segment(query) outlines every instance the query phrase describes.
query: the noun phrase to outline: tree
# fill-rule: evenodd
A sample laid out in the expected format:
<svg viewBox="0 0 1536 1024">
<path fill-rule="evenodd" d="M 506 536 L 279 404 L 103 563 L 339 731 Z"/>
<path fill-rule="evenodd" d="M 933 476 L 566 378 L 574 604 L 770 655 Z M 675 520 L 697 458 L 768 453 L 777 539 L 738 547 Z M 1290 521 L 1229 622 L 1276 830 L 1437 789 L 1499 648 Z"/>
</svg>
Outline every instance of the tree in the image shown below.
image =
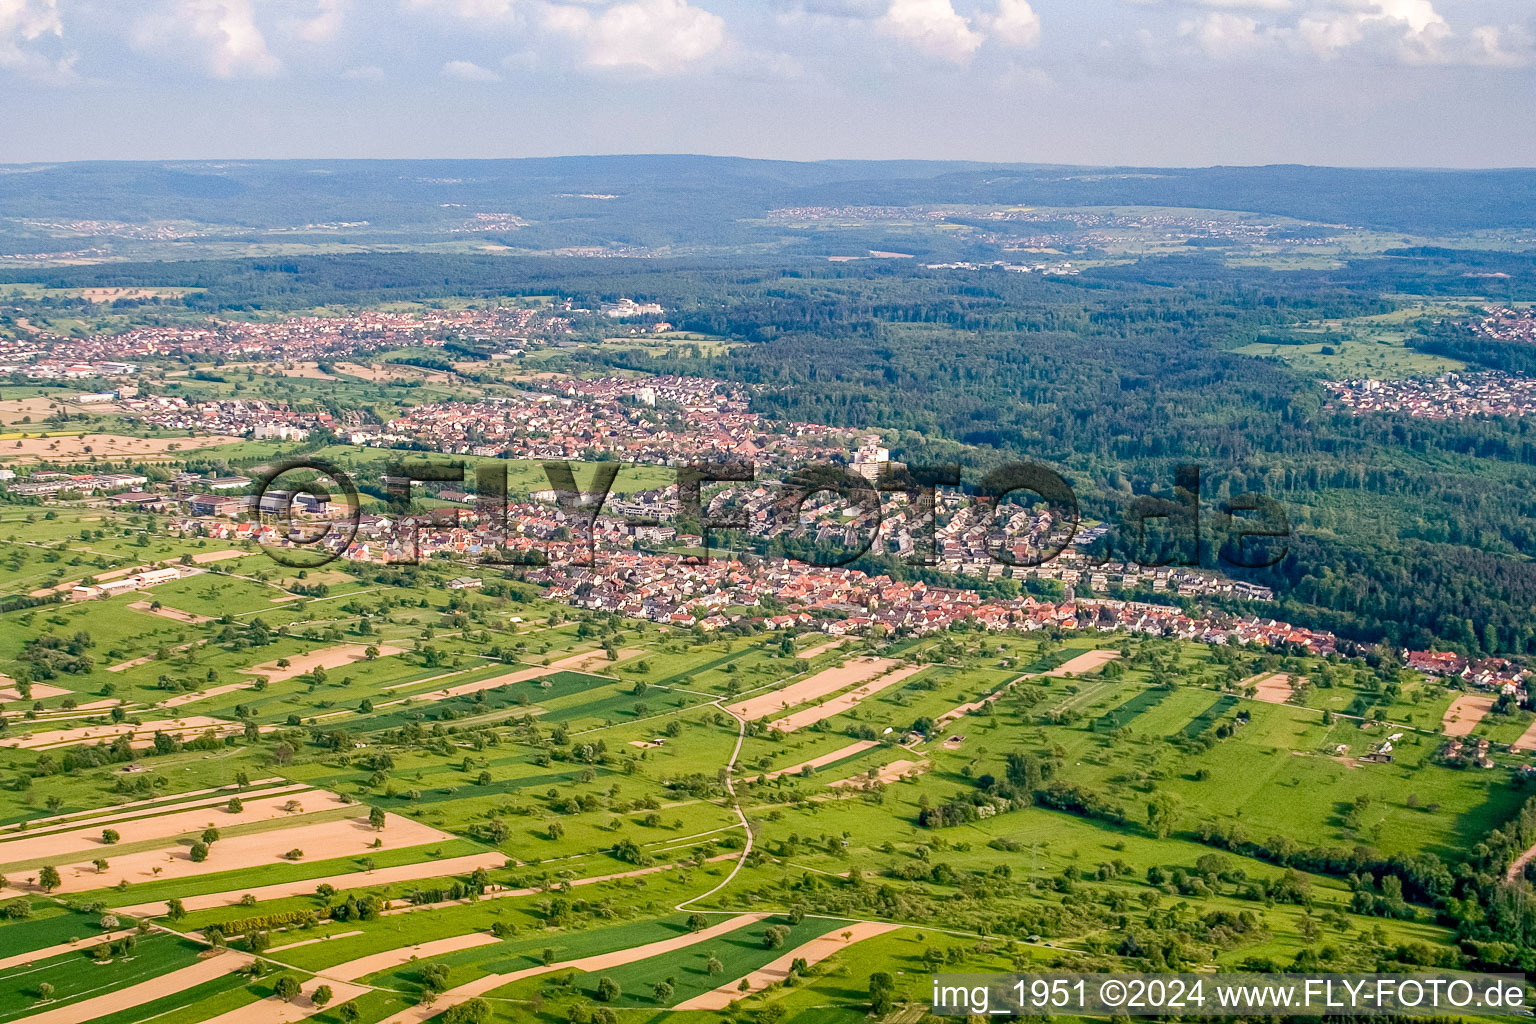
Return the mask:
<svg viewBox="0 0 1536 1024">
<path fill-rule="evenodd" d="M 172 897 L 167 902 L 167 916 L 173 921 L 178 921 L 187 915 L 181 899 Z"/>
<path fill-rule="evenodd" d="M 38 879 L 38 883 L 45 893 L 50 892 L 63 884 L 58 871 L 53 865 L 44 865 L 40 871 Z"/>
<path fill-rule="evenodd" d="M 764 931 L 763 939 L 765 948 L 772 949 L 782 948 L 787 940 L 790 930 L 786 925 L 771 925 Z"/>
<path fill-rule="evenodd" d="M 1148 803 L 1147 814 L 1149 826 L 1158 838 L 1167 838 L 1173 830 L 1178 816 L 1178 803 L 1174 796 L 1168 793 L 1161 793 Z"/>
<path fill-rule="evenodd" d="M 706 970 L 709 975 L 713 976 L 724 972 L 724 964 L 716 957 L 711 954 L 706 963 Z"/>
<path fill-rule="evenodd" d="M 894 1002 L 895 985 L 893 976 L 887 972 L 881 971 L 871 975 L 869 983 L 869 994 L 872 1013 L 877 1016 L 882 1016 L 890 1011 Z"/>
<path fill-rule="evenodd" d="M 98 858 L 93 861 L 93 865 L 98 873 L 103 873 L 109 866 L 109 862 L 103 858 Z"/>
<path fill-rule="evenodd" d="M 565 829 L 559 821 L 554 821 L 549 824 L 547 832 L 548 838 L 551 840 L 557 841 L 563 837 L 565 833 Z"/>
<path fill-rule="evenodd" d="M 448 1010 L 443 1016 L 444 1024 L 488 1024 L 492 1016 L 491 1006 L 483 999 L 476 997 L 455 1005 Z"/>
<path fill-rule="evenodd" d="M 620 998 L 622 994 L 620 986 L 614 979 L 605 976 L 599 980 L 596 991 L 596 998 L 604 1002 L 613 1002 Z"/>
<path fill-rule="evenodd" d="M 690 932 L 698 932 L 704 930 L 708 925 L 708 920 L 704 915 L 697 913 L 689 914 L 686 925 Z"/>
<path fill-rule="evenodd" d="M 220 834 L 217 828 L 209 828 L 204 830 L 201 836 L 202 842 L 210 846 L 220 838 Z"/>
<path fill-rule="evenodd" d="M 228 802 L 226 808 L 228 813 L 235 814 L 240 814 L 243 810 L 243 801 L 237 797 L 233 797 Z"/>
<path fill-rule="evenodd" d="M 369 824 L 376 830 L 383 830 L 386 825 L 386 815 L 382 808 L 376 807 L 371 807 L 369 814 Z"/>
<path fill-rule="evenodd" d="M 116 830 L 110 829 L 104 829 L 102 835 L 102 842 L 107 845 L 112 845 L 120 842 L 120 834 Z"/>
<path fill-rule="evenodd" d="M 658 1004 L 665 1005 L 669 1004 L 674 994 L 674 986 L 670 983 L 664 980 L 654 984 L 652 988 L 653 998 Z"/>
<path fill-rule="evenodd" d="M 197 864 L 206 861 L 209 853 L 209 846 L 204 842 L 200 840 L 193 843 L 190 848 L 189 853 L 190 859 Z"/>
<path fill-rule="evenodd" d="M 336 1012 L 340 1019 L 348 1024 L 352 1024 L 360 1018 L 361 1012 L 354 1002 L 348 1002 L 339 1006 Z"/>
<path fill-rule="evenodd" d="M 329 1003 L 332 999 L 334 994 L 330 986 L 326 985 L 320 985 L 311 993 L 311 1000 L 314 1005 L 318 1007 L 323 1007 Z"/>
<path fill-rule="evenodd" d="M 42 1001 L 47 1001 L 52 999 L 54 995 L 55 989 L 53 985 L 46 982 L 41 982 L 37 987 L 38 998 Z"/>
<path fill-rule="evenodd" d="M 274 994 L 284 1001 L 289 1002 L 298 997 L 301 991 L 300 983 L 296 978 L 290 975 L 283 975 L 277 979 L 273 986 Z"/>
</svg>

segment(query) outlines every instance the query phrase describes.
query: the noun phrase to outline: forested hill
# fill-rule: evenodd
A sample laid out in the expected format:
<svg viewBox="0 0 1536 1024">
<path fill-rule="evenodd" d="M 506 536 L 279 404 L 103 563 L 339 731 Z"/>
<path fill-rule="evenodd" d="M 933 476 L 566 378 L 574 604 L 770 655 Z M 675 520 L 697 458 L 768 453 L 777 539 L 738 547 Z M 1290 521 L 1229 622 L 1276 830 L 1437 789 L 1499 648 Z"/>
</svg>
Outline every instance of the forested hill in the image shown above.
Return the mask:
<svg viewBox="0 0 1536 1024">
<path fill-rule="evenodd" d="M 913 161 L 799 163 L 714 157 L 657 155 L 499 160 L 92 163 L 0 166 L 0 221 L 198 222 L 253 230 L 341 225 L 354 229 L 439 232 L 475 213 L 503 213 L 546 226 L 558 225 L 550 240 L 576 245 L 627 240 L 636 245 L 747 243 L 761 232 L 741 223 L 784 207 L 950 204 L 1023 204 L 1041 206 L 1146 206 L 1246 211 L 1310 221 L 1425 233 L 1536 228 L 1536 171 L 1360 170 L 1287 166 L 1186 169 L 1107 168 Z"/>
</svg>

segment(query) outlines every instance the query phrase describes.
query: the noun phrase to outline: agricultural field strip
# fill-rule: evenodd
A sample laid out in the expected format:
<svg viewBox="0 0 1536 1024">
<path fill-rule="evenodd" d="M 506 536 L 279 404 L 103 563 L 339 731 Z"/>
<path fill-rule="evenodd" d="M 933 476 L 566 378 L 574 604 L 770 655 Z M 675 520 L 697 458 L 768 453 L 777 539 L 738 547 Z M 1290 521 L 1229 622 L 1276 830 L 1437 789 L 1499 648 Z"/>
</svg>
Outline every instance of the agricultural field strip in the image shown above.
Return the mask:
<svg viewBox="0 0 1536 1024">
<path fill-rule="evenodd" d="M 290 1001 L 274 996 L 252 1002 L 207 1019 L 200 1024 L 293 1024 L 322 1012 L 324 1008 L 315 1004 L 306 993 Z M 339 1005 L 371 991 L 363 986 L 345 982 L 331 981 L 328 986 L 332 989 L 332 1002 Z"/>
<path fill-rule="evenodd" d="M 265 952 L 268 954 L 325 943 L 325 942 L 359 936 L 365 933 L 360 930 L 335 933 L 317 938 L 306 939 L 271 947 Z"/>
<path fill-rule="evenodd" d="M 237 723 L 207 716 L 189 716 L 185 718 L 149 721 L 138 724 L 124 723 L 36 733 L 1 741 L 0 746 L 34 750 L 46 750 L 75 745 L 88 740 L 110 740 L 120 736 L 135 738 L 143 734 L 153 735 L 157 730 L 169 733 L 200 733 L 205 730 L 226 727 L 238 727 Z"/>
<path fill-rule="evenodd" d="M 541 887 L 526 887 L 518 889 L 502 889 L 481 894 L 476 899 L 446 900 L 435 903 L 394 907 L 381 911 L 380 916 L 400 915 L 484 902 L 489 900 L 524 897 L 548 891 Z M 680 864 L 668 863 L 627 871 L 583 878 L 559 880 L 565 885 L 572 888 L 655 874 L 679 868 Z M 714 863 L 735 858 L 737 854 L 729 853 L 708 858 L 705 863 Z"/>
<path fill-rule="evenodd" d="M 394 948 L 362 957 L 313 972 L 319 977 L 347 982 L 357 981 L 368 976 L 408 963 L 462 950 L 502 943 L 502 939 L 484 932 L 473 932 L 417 944 Z"/>
<path fill-rule="evenodd" d="M 828 958 L 853 944 L 904 927 L 896 924 L 869 922 L 858 922 L 838 933 L 824 935 L 804 943 L 743 977 L 723 984 L 712 990 L 677 1004 L 673 1009 L 678 1011 L 701 1010 L 718 1011 L 726 1009 L 732 1002 L 764 989 L 787 978 L 795 961 L 802 958 L 810 966 Z"/>
<path fill-rule="evenodd" d="M 238 796 L 243 792 L 252 792 L 276 785 L 298 785 L 304 788 L 311 788 L 306 784 L 295 784 L 282 777 L 270 777 L 252 782 L 243 789 L 233 785 L 207 788 L 169 796 L 159 796 L 123 803 L 110 808 L 96 808 L 84 811 L 73 811 L 7 826 L 0 830 L 0 835 L 18 832 L 36 833 L 32 826 L 54 824 L 72 828 L 79 825 L 110 821 L 118 817 L 117 812 L 130 809 L 153 808 L 152 813 L 178 809 L 181 803 L 197 798 L 209 797 L 215 794 Z M 98 815 L 84 820 L 75 820 L 82 815 Z"/>
<path fill-rule="evenodd" d="M 783 776 L 796 774 L 808 767 L 814 770 L 855 756 L 880 745 L 876 740 L 861 740 L 813 758 L 785 768 L 768 772 L 762 775 L 743 778 L 744 783 L 771 781 Z"/>
<path fill-rule="evenodd" d="M 340 891 L 361 889 L 400 882 L 470 873 L 477 868 L 493 869 L 503 867 L 509 859 L 503 854 L 473 854 L 455 858 L 429 859 L 409 864 L 299 879 L 287 882 L 180 897 L 185 910 L 192 912 L 238 905 L 243 896 L 249 895 L 259 902 L 302 896 L 312 896 L 320 885 L 328 884 Z M 166 913 L 169 904 L 162 900 L 115 908 L 117 912 L 138 917 L 160 916 Z"/>
<path fill-rule="evenodd" d="M 363 856 L 370 847 L 365 838 L 389 839 L 391 849 L 451 841 L 456 837 L 431 827 L 397 815 L 386 815 L 386 832 L 376 832 L 363 817 L 311 824 L 300 823 L 291 828 L 276 829 L 220 840 L 204 862 L 193 861 L 188 850 L 160 848 L 111 859 L 111 870 L 104 876 L 88 861 L 57 865 L 61 879 L 60 892 L 78 892 L 101 888 L 104 879 L 161 882 L 208 873 L 259 868 L 280 863 L 288 849 L 333 852 L 343 849 L 349 841 L 356 842 L 356 855 Z"/>
<path fill-rule="evenodd" d="M 312 807 L 301 813 L 312 814 L 322 809 L 348 806 L 339 796 L 299 785 L 268 795 L 243 799 L 239 813 L 231 813 L 217 802 L 184 809 L 172 809 L 157 814 L 139 815 L 131 819 L 108 819 L 123 845 L 169 839 L 206 828 L 298 817 L 299 812 L 290 812 L 284 809 L 301 792 L 307 800 L 330 799 L 325 808 Z M 61 831 L 8 837 L 0 842 L 0 865 L 43 858 L 59 857 L 87 850 L 111 851 L 116 844 L 104 843 L 100 829 L 92 822 Z"/>
<path fill-rule="evenodd" d="M 420 1024 L 453 1006 L 525 978 L 567 970 L 589 973 L 643 960 L 684 949 L 722 936 L 772 916 L 764 913 L 744 913 L 700 931 L 622 950 L 500 974 L 487 975 L 443 993 L 430 1006 L 418 1005 L 389 1016 L 377 1024 Z"/>
<path fill-rule="evenodd" d="M 839 666 L 822 670 L 787 687 L 726 706 L 724 710 L 750 721 L 805 704 L 849 687 L 864 683 L 895 668 L 900 663 L 890 659 L 858 658 Z"/>
<path fill-rule="evenodd" d="M 1443 732 L 1448 736 L 1457 738 L 1469 736 L 1486 715 L 1492 710 L 1496 702 L 1496 697 L 1484 694 L 1470 694 L 1457 697 L 1444 714 L 1442 722 Z"/>
<path fill-rule="evenodd" d="M 243 969 L 255 960 L 247 955 L 227 950 L 209 955 L 189 966 L 132 986 L 46 1010 L 26 1017 L 28 1024 L 83 1024 L 96 1018 L 189 989 L 208 981 Z"/>
<path fill-rule="evenodd" d="M 791 714 L 769 723 L 769 728 L 783 732 L 792 732 L 853 709 L 865 700 L 925 670 L 929 665 L 910 665 L 895 669 L 862 685 L 856 689 L 833 698 L 821 704 Z"/>
<path fill-rule="evenodd" d="M 38 963 L 56 957 L 81 952 L 103 943 L 108 943 L 136 933 L 134 927 L 110 931 L 105 933 L 26 952 L 0 957 L 0 971 L 19 965 Z"/>
<path fill-rule="evenodd" d="M 555 661 L 547 666 L 533 666 L 490 678 L 426 693 L 409 695 L 405 697 L 376 704 L 376 708 L 384 708 L 419 700 L 435 702 L 534 679 L 564 671 L 583 672 L 579 667 L 593 660 L 593 652 L 585 652 Z M 637 648 L 619 652 L 621 659 L 640 653 Z M 606 656 L 599 650 L 595 655 L 606 662 Z M 424 680 L 403 684 L 399 686 L 419 685 Z M 613 682 L 620 681 L 606 676 L 597 676 Z"/>
</svg>

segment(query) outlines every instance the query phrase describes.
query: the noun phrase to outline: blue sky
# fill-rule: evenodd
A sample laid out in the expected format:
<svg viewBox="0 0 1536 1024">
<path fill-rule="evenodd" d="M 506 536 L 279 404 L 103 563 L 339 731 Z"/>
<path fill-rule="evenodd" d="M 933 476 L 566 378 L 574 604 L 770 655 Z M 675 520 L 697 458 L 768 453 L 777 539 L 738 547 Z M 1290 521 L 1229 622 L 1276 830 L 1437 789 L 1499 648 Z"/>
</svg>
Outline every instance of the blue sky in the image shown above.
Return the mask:
<svg viewBox="0 0 1536 1024">
<path fill-rule="evenodd" d="M 586 153 L 689 152 L 798 159 L 899 157 L 1163 165 L 1275 163 L 1465 167 L 1536 165 L 1536 4 L 1529 0 L 0 0 L 0 161 L 300 157 L 507 157 Z"/>
</svg>

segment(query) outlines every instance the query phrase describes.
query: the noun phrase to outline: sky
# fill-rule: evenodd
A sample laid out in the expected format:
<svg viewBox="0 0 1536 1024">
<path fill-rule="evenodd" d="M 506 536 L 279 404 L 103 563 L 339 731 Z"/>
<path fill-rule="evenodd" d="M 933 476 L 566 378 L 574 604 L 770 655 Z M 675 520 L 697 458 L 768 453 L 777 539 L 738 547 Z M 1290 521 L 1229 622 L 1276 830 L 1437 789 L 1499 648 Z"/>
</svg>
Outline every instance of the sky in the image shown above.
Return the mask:
<svg viewBox="0 0 1536 1024">
<path fill-rule="evenodd" d="M 1466 167 L 1536 166 L 1536 0 L 0 0 L 0 163 L 125 159 L 512 157 L 610 153 L 700 153 L 786 159 L 915 158 L 1156 166 L 1291 163 L 1361 166 Z"/>
</svg>

